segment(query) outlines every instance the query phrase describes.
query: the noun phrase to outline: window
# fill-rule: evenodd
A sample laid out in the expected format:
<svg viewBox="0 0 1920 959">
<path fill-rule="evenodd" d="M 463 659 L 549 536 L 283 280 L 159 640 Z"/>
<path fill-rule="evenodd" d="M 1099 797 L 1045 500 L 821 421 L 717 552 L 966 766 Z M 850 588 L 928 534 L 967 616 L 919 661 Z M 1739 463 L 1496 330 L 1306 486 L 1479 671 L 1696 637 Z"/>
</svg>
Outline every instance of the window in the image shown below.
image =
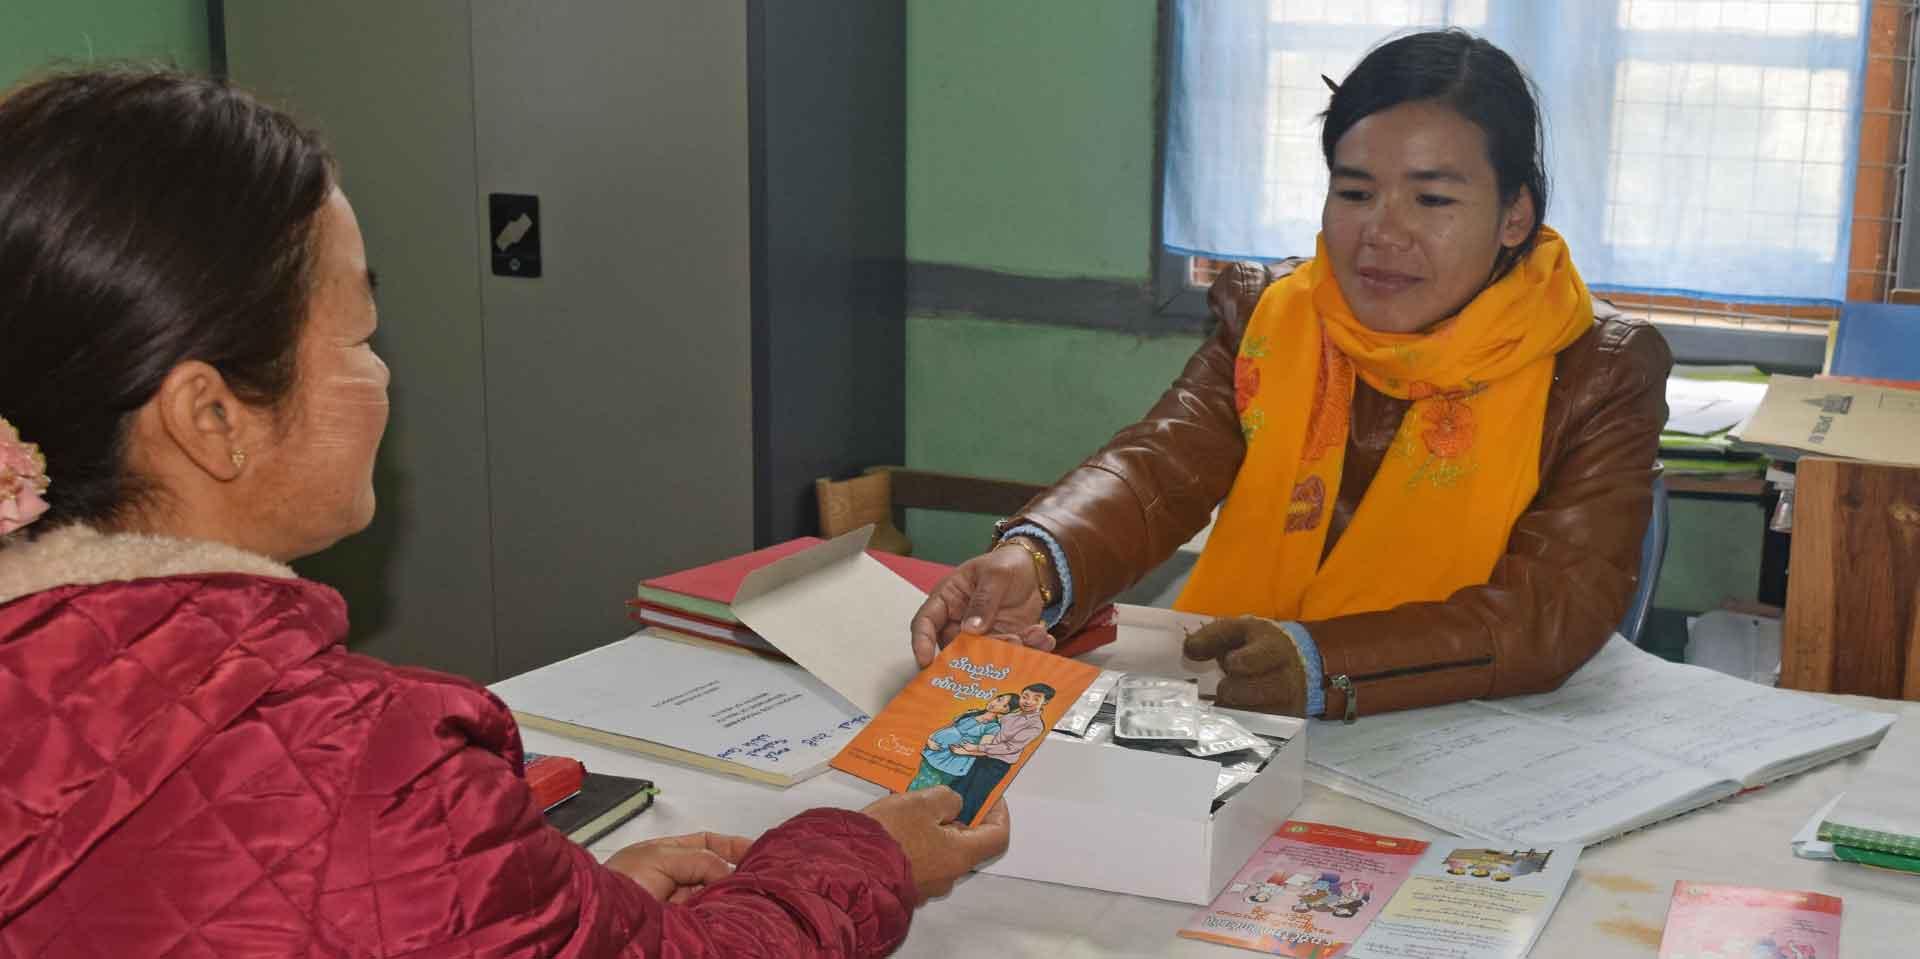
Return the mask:
<svg viewBox="0 0 1920 959">
<path fill-rule="evenodd" d="M 1549 221 L 1566 235 L 1590 284 L 1622 308 L 1666 324 L 1686 359 L 1819 358 L 1824 331 L 1843 299 L 1886 300 L 1895 288 L 1916 3 L 1911 0 L 1621 0 L 1542 4 L 1518 0 L 1266 0 L 1256 2 L 1175 0 L 1169 16 L 1161 293 L 1178 310 L 1203 310 L 1197 295 L 1223 260 L 1310 254 L 1326 183 L 1317 119 L 1329 96 L 1321 76 L 1340 78 L 1380 39 L 1409 26 L 1456 25 L 1480 32 L 1513 54 L 1539 85 L 1548 125 Z M 1757 353 L 1733 334 L 1776 340 Z"/>
</svg>

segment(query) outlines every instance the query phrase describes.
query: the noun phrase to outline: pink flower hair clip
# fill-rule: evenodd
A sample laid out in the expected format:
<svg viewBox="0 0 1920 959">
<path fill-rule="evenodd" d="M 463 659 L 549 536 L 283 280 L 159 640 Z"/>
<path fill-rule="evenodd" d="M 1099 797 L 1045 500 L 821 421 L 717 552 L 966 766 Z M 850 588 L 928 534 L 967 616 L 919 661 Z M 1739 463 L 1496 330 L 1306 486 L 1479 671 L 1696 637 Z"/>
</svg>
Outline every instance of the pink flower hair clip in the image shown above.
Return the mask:
<svg viewBox="0 0 1920 959">
<path fill-rule="evenodd" d="M 46 460 L 36 445 L 22 441 L 14 425 L 0 417 L 0 536 L 8 535 L 34 522 L 48 510 L 48 504 L 43 496 L 50 484 L 46 471 Z"/>
</svg>

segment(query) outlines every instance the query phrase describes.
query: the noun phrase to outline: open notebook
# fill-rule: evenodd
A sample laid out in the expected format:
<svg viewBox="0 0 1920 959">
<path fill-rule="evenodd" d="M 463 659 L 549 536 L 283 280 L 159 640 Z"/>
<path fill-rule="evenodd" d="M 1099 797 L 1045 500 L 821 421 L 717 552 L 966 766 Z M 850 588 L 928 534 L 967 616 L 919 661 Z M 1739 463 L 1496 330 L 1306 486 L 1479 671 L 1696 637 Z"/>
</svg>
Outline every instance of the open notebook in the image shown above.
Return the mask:
<svg viewBox="0 0 1920 959">
<path fill-rule="evenodd" d="M 1461 835 L 1523 845 L 1592 844 L 1828 762 L 1878 742 L 1893 718 L 1837 705 L 1807 694 L 1764 687 L 1701 668 L 1669 663 L 1616 637 L 1557 691 L 1541 695 L 1465 703 L 1363 718 L 1358 724 L 1315 723 L 1308 775 L 1314 781 Z"/>
</svg>

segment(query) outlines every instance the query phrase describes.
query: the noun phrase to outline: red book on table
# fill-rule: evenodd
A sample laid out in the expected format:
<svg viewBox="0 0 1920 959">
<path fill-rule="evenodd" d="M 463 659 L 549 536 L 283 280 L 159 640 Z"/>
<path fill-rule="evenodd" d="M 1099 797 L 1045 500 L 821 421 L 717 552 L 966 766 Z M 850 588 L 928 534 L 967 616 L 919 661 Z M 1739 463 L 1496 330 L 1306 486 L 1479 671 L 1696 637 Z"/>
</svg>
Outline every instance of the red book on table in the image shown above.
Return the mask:
<svg viewBox="0 0 1920 959">
<path fill-rule="evenodd" d="M 641 581 L 637 600 L 629 604 L 637 609 L 680 614 L 704 625 L 721 628 L 746 629 L 730 608 L 743 580 L 754 571 L 823 542 L 820 538 L 808 536 L 693 568 Z M 950 565 L 869 549 L 867 554 L 925 593 L 954 569 Z M 1112 642 L 1117 635 L 1112 606 L 1096 611 L 1082 631 L 1062 643 L 1056 654 L 1074 657 Z M 635 615 L 636 619 L 661 625 L 659 616 Z M 717 638 L 712 630 L 689 630 Z"/>
</svg>

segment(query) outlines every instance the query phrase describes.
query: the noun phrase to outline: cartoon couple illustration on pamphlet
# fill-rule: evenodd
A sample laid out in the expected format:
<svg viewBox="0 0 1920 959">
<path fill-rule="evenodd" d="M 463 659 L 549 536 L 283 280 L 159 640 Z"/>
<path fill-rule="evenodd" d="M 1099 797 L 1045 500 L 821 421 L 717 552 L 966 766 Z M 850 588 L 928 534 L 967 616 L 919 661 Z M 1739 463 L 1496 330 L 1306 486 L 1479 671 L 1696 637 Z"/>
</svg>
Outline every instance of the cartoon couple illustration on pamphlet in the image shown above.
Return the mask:
<svg viewBox="0 0 1920 959">
<path fill-rule="evenodd" d="M 1067 704 L 1076 701 L 1099 674 L 1100 668 L 988 637 L 963 633 L 901 690 L 832 760 L 833 767 L 900 793 L 946 785 L 963 799 L 956 822 L 975 825 L 1036 753 Z"/>
<path fill-rule="evenodd" d="M 946 725 L 928 735 L 917 773 L 905 788 L 909 791 L 945 785 L 961 795 L 963 804 L 956 821 L 969 823 L 1024 751 L 1042 739 L 1048 727 L 1041 712 L 1057 693 L 1048 683 L 1033 683 L 1016 692 L 1000 692 L 990 697 L 980 708 L 962 712 Z"/>
<path fill-rule="evenodd" d="M 1290 904 L 1290 912 L 1297 913 L 1323 912 L 1337 918 L 1352 918 L 1372 900 L 1373 883 L 1363 880 L 1350 878 L 1343 881 L 1338 872 L 1322 871 L 1316 875 L 1311 873 L 1275 874 L 1267 882 L 1254 884 L 1247 888 L 1245 899 L 1249 904 L 1260 905 L 1268 903 L 1277 897 L 1293 897 L 1295 901 Z"/>
</svg>

